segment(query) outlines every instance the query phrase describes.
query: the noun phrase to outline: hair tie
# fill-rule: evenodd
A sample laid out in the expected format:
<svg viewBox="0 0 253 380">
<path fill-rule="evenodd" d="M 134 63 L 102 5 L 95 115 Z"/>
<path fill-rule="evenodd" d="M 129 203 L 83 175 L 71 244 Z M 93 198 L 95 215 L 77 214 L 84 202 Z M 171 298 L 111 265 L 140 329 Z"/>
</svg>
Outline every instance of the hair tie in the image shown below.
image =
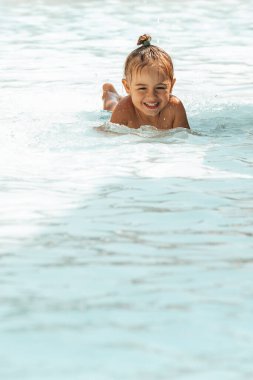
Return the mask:
<svg viewBox="0 0 253 380">
<path fill-rule="evenodd" d="M 143 46 L 147 47 L 151 45 L 150 40 L 151 42 L 151 37 L 150 35 L 145 34 L 141 36 L 140 36 L 138 40 L 137 45 L 143 45 Z"/>
</svg>

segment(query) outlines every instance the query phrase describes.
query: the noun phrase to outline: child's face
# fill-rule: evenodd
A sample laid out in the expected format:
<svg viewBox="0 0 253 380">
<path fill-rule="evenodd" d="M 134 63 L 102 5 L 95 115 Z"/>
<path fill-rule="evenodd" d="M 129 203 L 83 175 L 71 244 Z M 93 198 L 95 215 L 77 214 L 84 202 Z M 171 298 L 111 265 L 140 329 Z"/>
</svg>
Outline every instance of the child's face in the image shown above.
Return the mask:
<svg viewBox="0 0 253 380">
<path fill-rule="evenodd" d="M 149 66 L 143 68 L 140 72 L 135 72 L 132 76 L 131 81 L 124 79 L 122 81 L 126 91 L 131 97 L 133 104 L 140 112 L 149 117 L 153 117 L 157 116 L 168 103 L 169 99 L 173 86 L 175 82 L 175 78 L 173 81 L 163 73 L 157 69 Z"/>
</svg>

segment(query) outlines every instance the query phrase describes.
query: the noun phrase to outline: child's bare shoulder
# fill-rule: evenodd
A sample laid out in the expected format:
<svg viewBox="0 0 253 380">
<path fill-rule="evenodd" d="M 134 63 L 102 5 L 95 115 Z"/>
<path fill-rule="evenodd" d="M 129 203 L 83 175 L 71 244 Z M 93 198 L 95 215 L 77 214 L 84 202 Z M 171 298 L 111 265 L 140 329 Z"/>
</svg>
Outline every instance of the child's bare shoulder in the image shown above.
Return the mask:
<svg viewBox="0 0 253 380">
<path fill-rule="evenodd" d="M 110 120 L 112 123 L 121 124 L 128 126 L 129 126 L 129 122 L 134 116 L 134 109 L 132 101 L 130 97 L 131 96 L 127 96 L 123 98 L 119 101 L 113 112 Z"/>
<path fill-rule="evenodd" d="M 183 103 L 182 102 L 179 98 L 174 95 L 171 95 L 170 98 L 168 105 L 166 108 L 168 111 L 169 109 L 171 113 L 172 109 L 174 112 L 179 112 L 182 107 L 183 107 Z"/>
<path fill-rule="evenodd" d="M 176 128 L 180 127 L 185 128 L 190 128 L 187 118 L 186 112 L 183 104 L 181 100 L 175 96 L 171 94 L 170 100 L 167 106 L 164 110 L 165 114 L 166 115 L 170 116 L 170 117 L 173 122 L 173 124 L 172 128 Z"/>
</svg>

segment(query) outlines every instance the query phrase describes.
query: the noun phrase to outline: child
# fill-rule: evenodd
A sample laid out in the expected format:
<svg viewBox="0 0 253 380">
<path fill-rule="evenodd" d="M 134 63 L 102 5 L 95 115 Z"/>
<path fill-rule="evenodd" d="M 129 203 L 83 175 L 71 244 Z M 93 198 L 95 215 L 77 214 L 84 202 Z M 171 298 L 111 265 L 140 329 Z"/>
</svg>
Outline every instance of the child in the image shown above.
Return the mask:
<svg viewBox="0 0 253 380">
<path fill-rule="evenodd" d="M 150 44 L 151 36 L 144 34 L 139 39 L 137 45 L 143 45 L 130 53 L 126 60 L 125 64 L 123 84 L 128 96 L 122 97 L 118 94 L 112 84 L 106 82 L 103 86 L 103 91 L 104 109 L 113 112 L 110 120 L 112 123 L 121 124 L 133 128 L 138 128 L 143 125 L 150 125 L 160 129 L 170 129 L 179 127 L 190 128 L 188 122 L 185 110 L 183 104 L 178 98 L 171 94 L 175 82 L 173 64 L 171 58 L 165 51 L 158 47 Z"/>
</svg>

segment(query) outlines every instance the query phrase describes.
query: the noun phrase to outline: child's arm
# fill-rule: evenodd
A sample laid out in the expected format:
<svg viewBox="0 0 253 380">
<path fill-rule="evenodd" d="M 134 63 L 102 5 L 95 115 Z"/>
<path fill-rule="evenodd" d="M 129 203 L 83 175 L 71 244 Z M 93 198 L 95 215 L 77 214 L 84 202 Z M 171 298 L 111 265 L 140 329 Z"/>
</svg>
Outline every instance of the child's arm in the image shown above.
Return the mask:
<svg viewBox="0 0 253 380">
<path fill-rule="evenodd" d="M 113 112 L 110 120 L 112 123 L 119 124 L 131 127 L 131 122 L 132 108 L 130 99 L 127 95 L 127 97 L 125 97 L 121 100 L 119 102 L 115 108 Z"/>
<path fill-rule="evenodd" d="M 119 124 L 127 126 L 126 110 L 124 106 L 123 106 L 119 103 L 115 108 L 111 116 L 110 122 L 117 124 Z"/>
<path fill-rule="evenodd" d="M 174 128 L 172 129 L 180 127 L 182 128 L 186 128 L 190 129 L 185 109 L 182 102 L 178 99 L 179 98 L 174 97 L 173 102 L 174 111 L 175 111 L 174 115 L 175 115 L 172 128 Z"/>
</svg>

